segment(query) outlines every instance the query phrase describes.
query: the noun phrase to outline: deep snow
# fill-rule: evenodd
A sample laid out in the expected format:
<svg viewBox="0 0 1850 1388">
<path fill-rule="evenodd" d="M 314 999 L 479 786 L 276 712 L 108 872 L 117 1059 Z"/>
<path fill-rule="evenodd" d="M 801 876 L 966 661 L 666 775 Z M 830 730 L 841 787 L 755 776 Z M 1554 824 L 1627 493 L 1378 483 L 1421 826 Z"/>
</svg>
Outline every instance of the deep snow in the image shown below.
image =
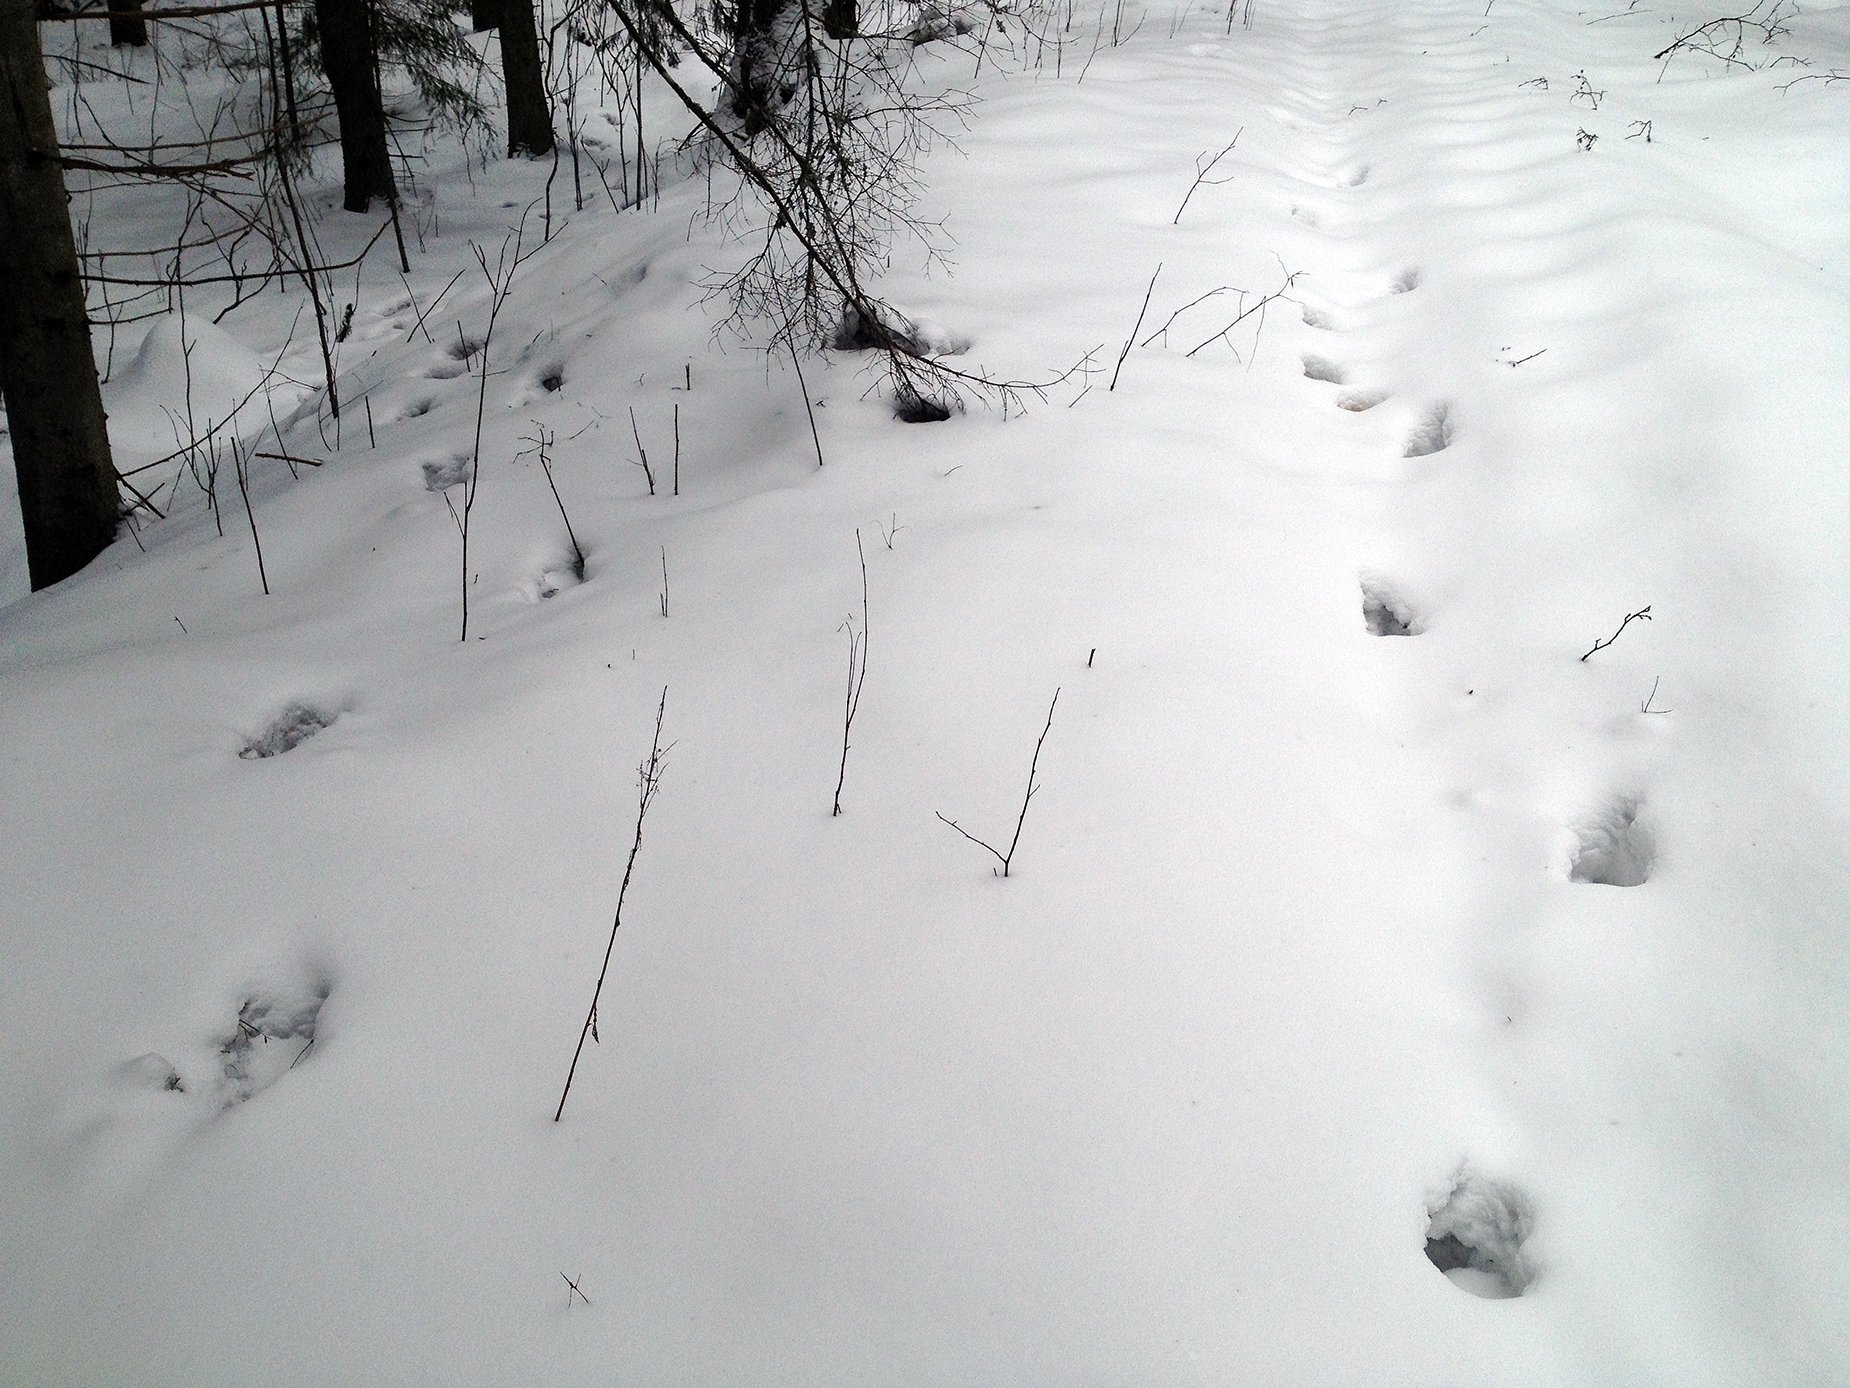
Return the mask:
<svg viewBox="0 0 1850 1388">
<path fill-rule="evenodd" d="M 1289 296 L 1190 357 L 1236 311 L 1223 293 L 1180 315 L 1165 337 L 1013 414 L 899 425 L 849 353 L 805 361 L 825 467 L 788 362 L 713 336 L 693 284 L 731 252 L 683 183 L 641 213 L 588 204 L 523 266 L 495 337 L 470 560 L 471 640 L 459 643 L 455 463 L 471 442 L 487 288 L 471 268 L 425 324 L 385 258 L 358 293 L 339 450 L 324 447 L 305 335 L 283 352 L 286 449 L 327 465 L 255 474 L 267 598 L 239 505 L 220 536 L 197 491 L 58 589 L 27 598 L 15 539 L 0 623 L 0 1068 L 0 1379 L 22 1383 L 1818 1385 L 1850 1381 L 1850 952 L 1847 451 L 1850 440 L 1850 84 L 1791 79 L 1850 67 L 1850 8 L 1809 4 L 1752 69 L 1658 49 L 1721 9 L 1582 11 L 1532 0 L 1261 1 L 1246 28 L 1217 10 L 1151 11 L 1128 42 L 1091 53 L 1099 17 L 1077 11 L 1060 61 L 985 62 L 971 128 L 925 165 L 926 210 L 956 235 L 952 276 L 898 247 L 888 297 L 973 344 L 963 359 L 1017 377 L 1115 358 L 1160 261 L 1143 332 L 1218 286 Z M 107 387 L 123 467 L 172 450 L 178 342 L 195 342 L 199 411 L 221 419 L 282 350 L 300 300 L 268 296 L 224 322 L 165 321 Z M 423 307 L 539 193 L 547 168 L 497 162 L 467 182 L 435 172 L 408 295 Z M 591 1047 L 559 1125 L 550 1121 L 607 938 L 655 706 L 665 687 L 668 753 Z M 869 580 L 868 671 L 839 819 L 831 819 L 848 636 L 861 597 L 857 529 Z M 1053 691 L 1061 691 L 1011 877 L 933 816 L 1006 842 Z M 587 563 L 583 583 L 529 442 L 538 421 Z M 923 48 L 919 82 L 969 84 L 973 52 Z M 329 253 L 372 234 L 326 214 Z M 632 406 L 662 494 L 633 465 Z M 1234 143 L 1173 223 L 1196 167 Z M 662 479 L 679 408 L 680 496 Z"/>
</svg>

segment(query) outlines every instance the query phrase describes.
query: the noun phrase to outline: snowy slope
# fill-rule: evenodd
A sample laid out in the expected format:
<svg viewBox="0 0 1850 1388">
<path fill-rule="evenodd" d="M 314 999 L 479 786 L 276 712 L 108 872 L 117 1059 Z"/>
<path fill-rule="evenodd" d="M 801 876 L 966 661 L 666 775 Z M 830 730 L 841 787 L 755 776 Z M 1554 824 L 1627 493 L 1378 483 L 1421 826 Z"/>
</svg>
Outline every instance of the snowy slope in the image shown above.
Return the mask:
<svg viewBox="0 0 1850 1388">
<path fill-rule="evenodd" d="M 734 251 L 694 220 L 703 189 L 671 184 L 650 213 L 586 206 L 523 266 L 495 335 L 470 556 L 470 640 L 458 642 L 458 537 L 442 495 L 474 427 L 487 288 L 472 268 L 418 330 L 416 313 L 537 194 L 547 170 L 519 164 L 432 186 L 442 221 L 404 289 L 384 261 L 358 297 L 339 450 L 306 414 L 284 438 L 324 468 L 257 474 L 267 598 L 236 509 L 222 537 L 197 496 L 63 586 L 0 608 L 0 1173 L 0 1380 L 25 1384 L 693 1384 L 1810 1385 L 1850 1382 L 1849 710 L 1846 706 L 1850 407 L 1850 85 L 1792 78 L 1850 68 L 1850 9 L 1809 5 L 1754 70 L 1660 48 L 1719 10 L 1586 12 L 1540 2 L 1263 0 L 1250 15 L 1156 10 L 1116 48 L 1094 12 L 980 77 L 971 129 L 926 165 L 926 209 L 955 233 L 956 274 L 927 276 L 901 246 L 888 295 L 973 343 L 965 360 L 1009 376 L 1053 375 L 1095 347 L 1106 366 L 1013 414 L 899 425 L 851 354 L 805 361 L 825 466 L 789 362 L 712 335 L 693 283 Z M 560 1124 L 550 1122 L 599 965 L 635 824 L 636 770 L 665 687 L 667 768 L 648 818 L 599 1021 Z M 200 351 L 233 404 L 281 348 L 295 303 L 259 300 Z M 831 818 L 850 616 L 859 619 L 865 553 L 870 644 L 840 818 Z M 173 350 L 159 343 L 110 395 L 157 457 Z M 1005 842 L 1058 689 L 1010 877 L 933 815 Z M 587 565 L 583 584 L 531 444 L 537 420 Z M 975 54 L 932 45 L 920 82 L 968 84 Z M 1107 379 L 1159 262 L 1139 340 L 1210 290 Z M 1188 355 L 1290 275 L 1286 297 Z M 650 496 L 629 430 L 632 406 L 659 483 Z M 283 366 L 312 383 L 319 361 L 297 342 Z"/>
</svg>

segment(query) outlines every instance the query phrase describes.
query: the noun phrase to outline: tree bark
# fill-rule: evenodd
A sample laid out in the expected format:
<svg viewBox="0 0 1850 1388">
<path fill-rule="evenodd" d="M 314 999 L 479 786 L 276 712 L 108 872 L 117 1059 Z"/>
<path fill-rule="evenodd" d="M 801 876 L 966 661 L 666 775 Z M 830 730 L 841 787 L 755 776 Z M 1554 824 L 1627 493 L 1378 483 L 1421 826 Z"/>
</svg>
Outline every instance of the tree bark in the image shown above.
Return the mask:
<svg viewBox="0 0 1850 1388">
<path fill-rule="evenodd" d="M 471 0 L 471 23 L 473 31 L 480 32 L 498 27 L 500 23 L 504 0 Z"/>
<path fill-rule="evenodd" d="M 533 0 L 504 0 L 500 7 L 500 40 L 507 109 L 509 158 L 524 155 L 535 158 L 552 153 L 555 141 L 540 54 Z"/>
<path fill-rule="evenodd" d="M 344 175 L 344 206 L 348 211 L 365 212 L 376 197 L 394 201 L 396 194 L 388 146 L 369 0 L 314 0 L 324 69 L 337 110 Z"/>
<path fill-rule="evenodd" d="M 824 31 L 830 39 L 841 41 L 856 37 L 858 33 L 858 0 L 825 0 L 822 13 Z"/>
<path fill-rule="evenodd" d="M 109 22 L 112 46 L 145 46 L 148 42 L 147 20 L 142 17 L 143 0 L 110 0 L 109 8 L 112 12 Z"/>
<path fill-rule="evenodd" d="M 792 0 L 737 0 L 734 16 L 731 111 L 742 122 L 742 132 L 749 138 L 765 128 L 773 112 L 783 103 L 782 82 L 774 33 L 780 16 Z"/>
<path fill-rule="evenodd" d="M 4 393 L 17 475 L 31 587 L 42 590 L 81 569 L 114 540 L 119 522 L 119 497 L 88 326 L 86 309 L 32 0 L 0 0 L 0 248 L 0 393 Z"/>
</svg>

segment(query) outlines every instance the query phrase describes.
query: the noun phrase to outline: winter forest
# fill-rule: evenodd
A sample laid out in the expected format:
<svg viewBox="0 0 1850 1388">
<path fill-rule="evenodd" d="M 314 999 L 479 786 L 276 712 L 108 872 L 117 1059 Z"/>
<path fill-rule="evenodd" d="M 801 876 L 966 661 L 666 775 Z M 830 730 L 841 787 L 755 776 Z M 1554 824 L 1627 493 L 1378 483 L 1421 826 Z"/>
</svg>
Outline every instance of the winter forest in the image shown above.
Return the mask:
<svg viewBox="0 0 1850 1388">
<path fill-rule="evenodd" d="M 1850 1383 L 1850 9 L 1842 0 L 756 0 L 0 0 L 0 1384 L 1007 1388 L 1826 1388 Z"/>
</svg>

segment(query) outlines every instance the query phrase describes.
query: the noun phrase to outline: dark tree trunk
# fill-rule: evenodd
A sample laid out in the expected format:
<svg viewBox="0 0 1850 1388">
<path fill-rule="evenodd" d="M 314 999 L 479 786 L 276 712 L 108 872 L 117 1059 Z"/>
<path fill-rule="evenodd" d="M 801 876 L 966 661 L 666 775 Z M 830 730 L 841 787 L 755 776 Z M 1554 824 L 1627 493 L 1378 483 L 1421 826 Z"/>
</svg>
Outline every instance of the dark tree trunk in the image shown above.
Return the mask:
<svg viewBox="0 0 1850 1388">
<path fill-rule="evenodd" d="M 500 39 L 508 122 L 508 152 L 510 157 L 524 155 L 537 158 L 553 152 L 554 137 L 539 48 L 533 0 L 503 0 L 500 16 Z"/>
<path fill-rule="evenodd" d="M 41 590 L 80 570 L 113 541 L 119 522 L 119 498 L 88 327 L 85 304 L 32 0 L 0 0 L 0 248 L 0 392 L 4 393 L 17 474 L 31 586 Z"/>
<path fill-rule="evenodd" d="M 774 32 L 778 18 L 792 0 L 736 0 L 731 109 L 742 123 L 743 133 L 750 137 L 763 129 L 782 100 L 781 80 Z"/>
<path fill-rule="evenodd" d="M 504 0 L 472 0 L 470 9 L 472 29 L 477 33 L 498 27 L 501 22 Z"/>
<path fill-rule="evenodd" d="M 146 46 L 148 40 L 147 21 L 142 16 L 143 0 L 110 0 L 110 33 L 112 46 Z"/>
<path fill-rule="evenodd" d="M 822 16 L 824 30 L 829 38 L 839 41 L 854 38 L 858 33 L 858 0 L 825 0 Z"/>
<path fill-rule="evenodd" d="M 375 198 L 396 199 L 368 0 L 314 0 L 321 43 L 322 63 L 337 110 L 344 171 L 344 208 L 363 213 Z"/>
</svg>

